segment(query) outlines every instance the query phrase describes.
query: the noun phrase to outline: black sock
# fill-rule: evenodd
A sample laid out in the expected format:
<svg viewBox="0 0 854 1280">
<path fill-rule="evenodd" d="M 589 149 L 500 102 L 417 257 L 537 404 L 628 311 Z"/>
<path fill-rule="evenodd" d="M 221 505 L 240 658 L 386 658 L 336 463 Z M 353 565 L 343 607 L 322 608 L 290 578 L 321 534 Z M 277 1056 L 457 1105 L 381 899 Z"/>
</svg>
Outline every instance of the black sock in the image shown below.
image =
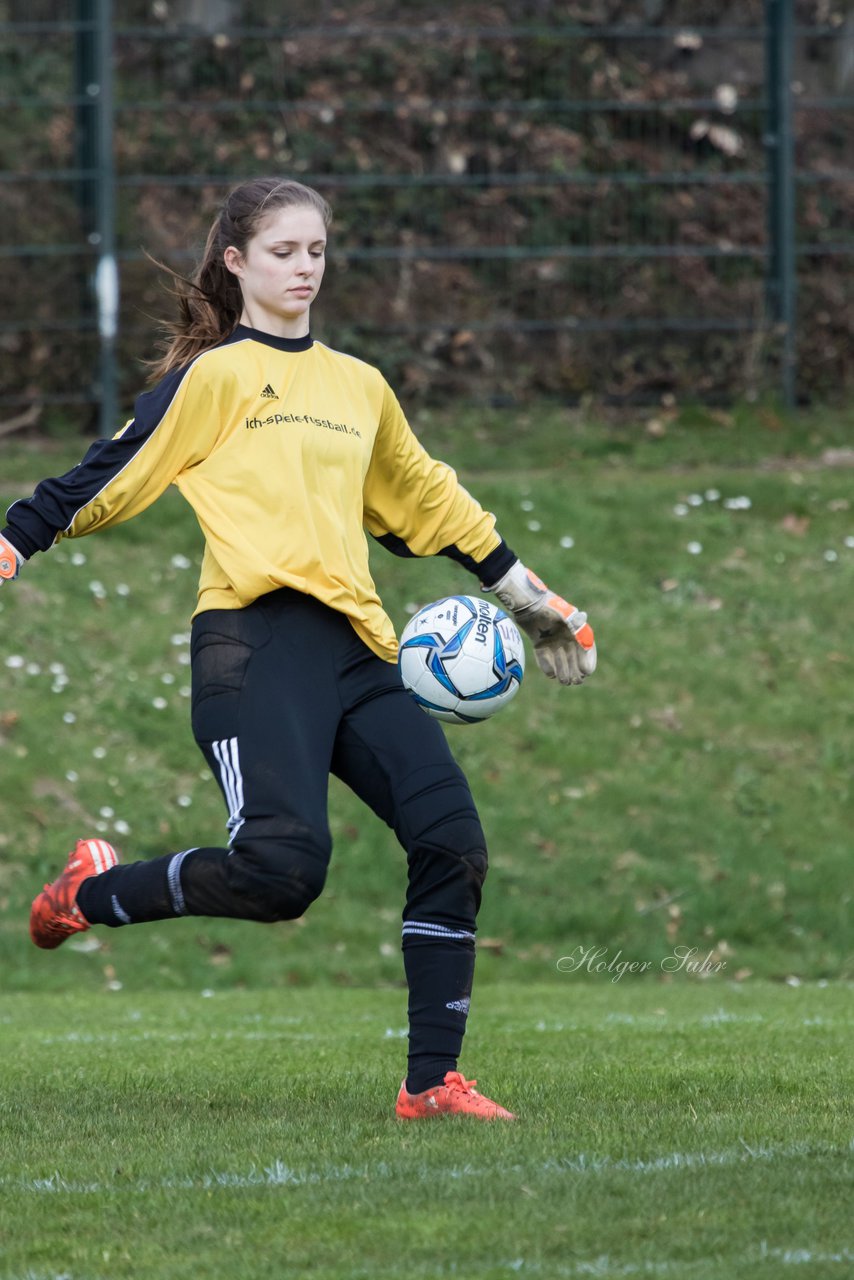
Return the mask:
<svg viewBox="0 0 854 1280">
<path fill-rule="evenodd" d="M 419 1093 L 442 1083 L 447 1071 L 456 1069 L 466 1027 L 474 972 L 475 954 L 473 933 L 411 921 L 404 926 L 403 950 L 405 970 L 409 989 L 409 1049 L 406 1087 L 410 1094 Z M 463 935 L 457 938 L 446 936 L 454 933 Z"/>
<path fill-rule="evenodd" d="M 148 860 L 116 866 L 103 873 L 84 880 L 77 895 L 77 905 L 89 923 L 117 927 L 127 924 L 153 921 L 194 913 L 185 898 L 181 871 L 187 860 L 203 854 L 216 863 L 223 861 L 228 857 L 226 849 L 192 849 Z"/>
</svg>

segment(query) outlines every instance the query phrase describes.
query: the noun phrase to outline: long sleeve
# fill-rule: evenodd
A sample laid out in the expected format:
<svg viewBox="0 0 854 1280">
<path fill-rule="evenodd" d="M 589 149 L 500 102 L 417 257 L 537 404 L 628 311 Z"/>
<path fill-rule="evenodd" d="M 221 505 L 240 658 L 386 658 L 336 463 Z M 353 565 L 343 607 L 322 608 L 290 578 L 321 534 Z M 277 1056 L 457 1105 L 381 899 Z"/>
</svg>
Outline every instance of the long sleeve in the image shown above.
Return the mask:
<svg viewBox="0 0 854 1280">
<path fill-rule="evenodd" d="M 364 487 L 364 520 L 366 528 L 381 543 L 396 554 L 419 556 L 446 554 L 476 573 L 487 564 L 487 581 L 500 575 L 504 559 L 515 559 L 496 531 L 494 515 L 484 510 L 459 482 L 453 469 L 429 456 L 413 433 L 391 389 L 385 384 L 381 421 Z"/>
<path fill-rule="evenodd" d="M 153 503 L 183 470 L 201 460 L 209 450 L 219 427 L 219 416 L 206 380 L 193 376 L 193 365 L 170 373 L 155 389 L 138 397 L 133 418 L 112 438 L 95 441 L 79 464 L 62 476 L 41 481 L 30 498 L 17 501 L 8 510 L 5 534 L 25 557 L 48 549 L 61 536 L 77 537 L 129 519 Z"/>
</svg>

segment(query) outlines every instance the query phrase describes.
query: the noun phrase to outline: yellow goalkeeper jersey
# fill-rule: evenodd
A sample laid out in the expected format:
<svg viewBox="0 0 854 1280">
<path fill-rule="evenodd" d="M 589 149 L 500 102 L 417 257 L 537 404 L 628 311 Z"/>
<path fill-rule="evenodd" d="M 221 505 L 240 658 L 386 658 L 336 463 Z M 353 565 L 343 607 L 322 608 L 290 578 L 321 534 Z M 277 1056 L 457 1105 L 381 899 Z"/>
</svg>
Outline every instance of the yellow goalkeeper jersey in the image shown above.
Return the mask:
<svg viewBox="0 0 854 1280">
<path fill-rule="evenodd" d="M 311 339 L 282 339 L 239 325 L 230 338 L 174 371 L 136 401 L 134 416 L 114 438 L 95 442 L 79 465 L 63 476 L 40 483 L 32 497 L 12 504 L 5 533 L 25 557 L 62 538 L 88 534 L 138 515 L 174 483 L 195 511 L 206 541 L 196 611 L 240 608 L 283 585 L 304 592 L 347 615 L 358 634 L 380 657 L 395 660 L 396 636 L 371 577 L 366 530 L 398 554 L 423 556 L 441 553 L 454 557 L 488 582 L 496 580 L 514 558 L 495 531 L 495 521 L 459 483 L 452 468 L 430 457 L 411 430 L 393 392 L 377 369 Z"/>
</svg>

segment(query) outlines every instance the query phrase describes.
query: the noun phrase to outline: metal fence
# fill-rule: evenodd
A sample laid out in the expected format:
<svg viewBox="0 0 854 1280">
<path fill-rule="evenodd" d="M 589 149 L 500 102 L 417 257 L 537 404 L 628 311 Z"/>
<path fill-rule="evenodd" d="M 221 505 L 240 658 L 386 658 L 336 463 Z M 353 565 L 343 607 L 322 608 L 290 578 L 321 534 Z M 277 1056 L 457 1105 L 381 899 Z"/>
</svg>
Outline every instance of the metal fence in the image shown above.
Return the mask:
<svg viewBox="0 0 854 1280">
<path fill-rule="evenodd" d="M 621 4 L 619 25 L 569 24 L 565 5 L 538 3 L 524 23 L 517 4 L 491 26 L 466 24 L 466 4 L 412 11 L 410 25 L 357 15 L 311 24 L 323 6 L 262 4 L 123 4 L 113 15 L 109 0 L 80 0 L 72 7 L 33 0 L 25 7 L 0 1 L 0 98 L 4 114 L 0 249 L 8 290 L 0 327 L 0 419 L 113 425 L 142 383 L 141 358 L 154 354 L 155 319 L 170 309 L 147 253 L 190 271 L 218 202 L 235 180 L 265 172 L 288 173 L 321 188 L 337 209 L 331 268 L 316 312 L 318 336 L 379 363 L 408 397 L 455 393 L 499 403 L 542 392 L 570 402 L 592 394 L 614 401 L 711 400 L 776 391 L 787 401 L 836 394 L 851 384 L 854 317 L 854 28 L 824 0 L 743 0 L 739 27 L 701 20 L 704 3 Z"/>
</svg>

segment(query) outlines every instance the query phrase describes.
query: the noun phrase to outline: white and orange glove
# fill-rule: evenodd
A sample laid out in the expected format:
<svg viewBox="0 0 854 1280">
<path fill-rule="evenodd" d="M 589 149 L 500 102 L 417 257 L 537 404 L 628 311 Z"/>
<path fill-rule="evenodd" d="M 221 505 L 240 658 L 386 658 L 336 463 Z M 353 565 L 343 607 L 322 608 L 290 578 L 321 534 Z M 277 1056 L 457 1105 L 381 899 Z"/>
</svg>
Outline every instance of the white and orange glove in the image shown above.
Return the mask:
<svg viewBox="0 0 854 1280">
<path fill-rule="evenodd" d="M 16 578 L 24 558 L 8 540 L 0 534 L 0 587 L 6 581 Z"/>
<path fill-rule="evenodd" d="M 493 593 L 512 615 L 518 626 L 528 634 L 533 643 L 536 661 L 545 675 L 565 685 L 578 685 L 596 670 L 597 654 L 593 630 L 587 621 L 587 614 L 550 591 L 540 579 L 517 560 L 498 582 L 483 589 Z"/>
</svg>

